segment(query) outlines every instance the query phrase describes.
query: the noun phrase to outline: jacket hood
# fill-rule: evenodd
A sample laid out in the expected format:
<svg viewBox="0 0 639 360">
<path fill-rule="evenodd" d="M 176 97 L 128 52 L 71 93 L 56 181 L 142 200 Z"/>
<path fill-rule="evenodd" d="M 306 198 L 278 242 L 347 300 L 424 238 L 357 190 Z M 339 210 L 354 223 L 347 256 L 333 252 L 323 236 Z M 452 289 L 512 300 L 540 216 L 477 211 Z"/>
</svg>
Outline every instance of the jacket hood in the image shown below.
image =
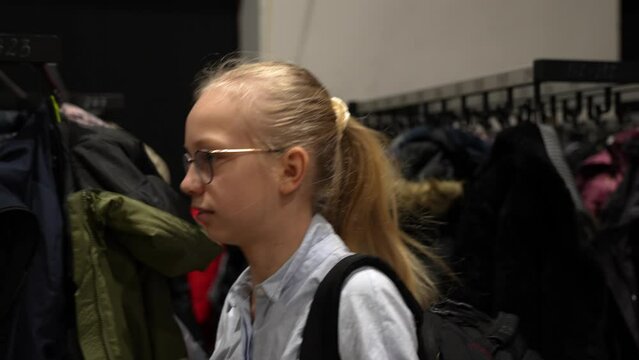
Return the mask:
<svg viewBox="0 0 639 360">
<path fill-rule="evenodd" d="M 420 217 L 426 214 L 435 217 L 441 217 L 445 215 L 453 205 L 458 198 L 460 198 L 463 192 L 463 184 L 459 181 L 448 180 L 444 181 L 434 180 L 428 180 L 415 182 L 404 180 L 398 180 L 395 185 L 397 205 L 400 216 L 416 216 Z"/>
</svg>

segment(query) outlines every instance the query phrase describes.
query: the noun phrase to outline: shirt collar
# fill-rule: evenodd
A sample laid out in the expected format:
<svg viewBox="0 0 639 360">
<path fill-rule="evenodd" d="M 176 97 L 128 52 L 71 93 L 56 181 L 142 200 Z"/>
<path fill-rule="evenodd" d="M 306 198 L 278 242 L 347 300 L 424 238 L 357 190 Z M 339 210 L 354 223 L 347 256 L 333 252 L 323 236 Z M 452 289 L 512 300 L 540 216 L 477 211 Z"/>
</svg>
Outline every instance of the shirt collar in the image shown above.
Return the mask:
<svg viewBox="0 0 639 360">
<path fill-rule="evenodd" d="M 296 251 L 279 270 L 259 285 L 263 289 L 266 296 L 273 302 L 278 301 L 285 287 L 291 279 L 300 269 L 309 256 L 309 252 L 314 245 L 328 236 L 334 234 L 334 230 L 328 221 L 320 214 L 314 215 L 300 246 Z"/>
<path fill-rule="evenodd" d="M 262 290 L 264 295 L 273 303 L 279 300 L 284 289 L 291 279 L 300 269 L 304 263 L 309 257 L 309 253 L 312 247 L 323 239 L 331 235 L 335 234 L 333 228 L 322 215 L 316 213 L 313 217 L 300 246 L 290 258 L 272 275 L 260 284 L 256 285 L 256 291 Z M 250 268 L 246 268 L 242 273 L 232 288 L 231 292 L 238 301 L 250 300 L 251 288 Z"/>
</svg>

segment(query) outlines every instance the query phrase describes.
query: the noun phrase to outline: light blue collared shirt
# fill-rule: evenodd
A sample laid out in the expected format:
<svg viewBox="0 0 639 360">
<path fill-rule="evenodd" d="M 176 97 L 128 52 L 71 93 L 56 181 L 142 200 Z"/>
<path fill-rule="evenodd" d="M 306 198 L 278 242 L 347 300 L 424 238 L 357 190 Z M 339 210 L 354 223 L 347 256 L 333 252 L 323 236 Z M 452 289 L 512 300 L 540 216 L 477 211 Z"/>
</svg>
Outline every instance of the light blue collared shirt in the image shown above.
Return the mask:
<svg viewBox="0 0 639 360">
<path fill-rule="evenodd" d="M 236 359 L 298 360 L 303 331 L 314 294 L 320 282 L 332 267 L 340 260 L 351 253 L 329 223 L 320 215 L 315 215 L 299 248 L 278 271 L 255 288 L 256 299 L 255 320 L 251 321 L 250 308 L 251 280 L 248 268 L 241 274 L 229 291 L 222 310 L 215 347 L 211 360 Z M 342 359 L 417 359 L 417 341 L 413 315 L 405 304 L 398 290 L 389 278 L 377 270 L 368 267 L 359 270 L 348 278 L 341 292 L 339 318 L 339 351 Z"/>
</svg>

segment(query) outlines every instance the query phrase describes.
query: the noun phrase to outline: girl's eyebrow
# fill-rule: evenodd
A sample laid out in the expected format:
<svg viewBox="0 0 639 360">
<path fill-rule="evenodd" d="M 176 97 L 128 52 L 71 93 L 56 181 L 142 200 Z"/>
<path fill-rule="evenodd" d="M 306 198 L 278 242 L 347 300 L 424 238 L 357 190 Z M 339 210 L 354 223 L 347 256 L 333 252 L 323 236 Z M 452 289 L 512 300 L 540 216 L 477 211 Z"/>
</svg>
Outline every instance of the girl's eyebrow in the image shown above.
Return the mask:
<svg viewBox="0 0 639 360">
<path fill-rule="evenodd" d="M 227 146 L 225 146 L 212 139 L 203 139 L 195 142 L 193 147 L 193 151 L 195 151 L 201 149 L 212 150 L 230 148 Z M 188 148 L 186 144 L 182 145 L 187 152 L 188 152 Z"/>
<path fill-rule="evenodd" d="M 223 143 L 218 139 L 214 137 L 209 137 L 205 138 L 201 138 L 194 142 L 194 146 L 198 149 L 220 149 L 226 148 L 230 147 L 228 146 Z"/>
</svg>

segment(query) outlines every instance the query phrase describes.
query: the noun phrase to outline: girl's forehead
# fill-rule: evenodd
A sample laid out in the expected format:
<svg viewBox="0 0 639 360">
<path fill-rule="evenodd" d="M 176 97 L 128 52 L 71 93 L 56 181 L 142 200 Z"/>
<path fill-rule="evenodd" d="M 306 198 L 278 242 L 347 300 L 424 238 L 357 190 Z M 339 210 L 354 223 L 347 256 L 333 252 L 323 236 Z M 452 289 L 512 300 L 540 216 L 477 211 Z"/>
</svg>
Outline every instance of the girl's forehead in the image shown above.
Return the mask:
<svg viewBox="0 0 639 360">
<path fill-rule="evenodd" d="M 213 87 L 201 93 L 190 113 L 219 118 L 224 118 L 228 117 L 240 120 L 247 120 L 260 118 L 257 99 L 260 96 L 253 93 L 256 91 L 241 91 L 232 87 Z"/>
<path fill-rule="evenodd" d="M 239 103 L 229 92 L 216 89 L 211 89 L 202 93 L 192 108 L 191 113 L 216 116 L 223 116 L 240 110 Z"/>
<path fill-rule="evenodd" d="M 186 123 L 186 143 L 192 147 L 215 148 L 235 148 L 241 146 L 245 147 L 255 143 L 255 138 L 261 138 L 260 129 L 255 120 L 246 115 L 232 98 L 218 94 L 203 94 L 203 96 L 198 100 L 189 114 Z"/>
</svg>

